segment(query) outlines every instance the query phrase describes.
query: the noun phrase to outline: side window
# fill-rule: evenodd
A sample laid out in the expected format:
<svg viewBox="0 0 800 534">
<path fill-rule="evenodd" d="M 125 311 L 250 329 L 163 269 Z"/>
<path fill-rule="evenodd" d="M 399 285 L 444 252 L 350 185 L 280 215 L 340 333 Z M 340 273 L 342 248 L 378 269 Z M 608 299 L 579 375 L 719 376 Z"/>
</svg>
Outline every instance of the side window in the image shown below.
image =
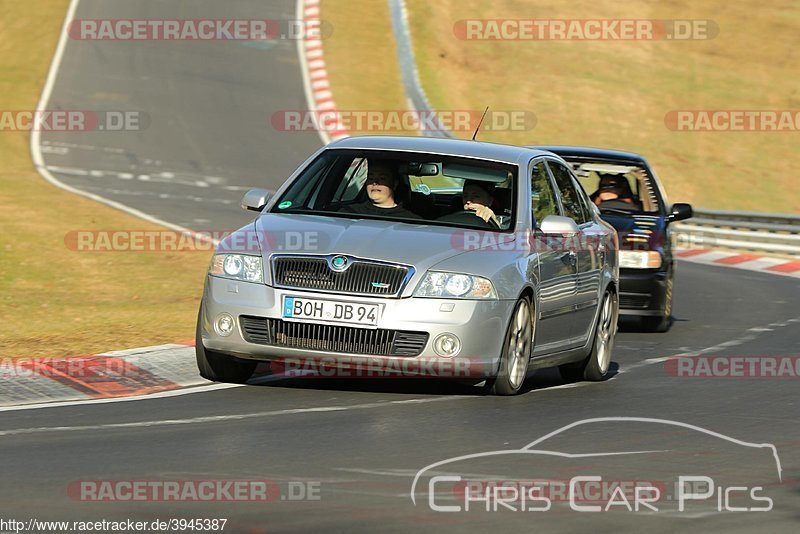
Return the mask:
<svg viewBox="0 0 800 534">
<path fill-rule="evenodd" d="M 560 193 L 565 216 L 572 218 L 578 225 L 585 223 L 587 219 L 584 207 L 579 199 L 580 192 L 576 188 L 568 169 L 558 162 L 548 161 L 548 165 L 551 170 Z"/>
<path fill-rule="evenodd" d="M 593 220 L 592 210 L 589 204 L 590 202 L 587 195 L 585 191 L 579 182 L 576 179 L 572 181 L 576 188 L 577 195 L 581 208 L 583 215 L 585 221 L 589 221 Z"/>
<path fill-rule="evenodd" d="M 534 165 L 531 176 L 531 208 L 536 226 L 540 225 L 544 218 L 550 215 L 558 215 L 558 211 L 555 194 L 545 166 L 544 162 L 539 162 Z"/>
<path fill-rule="evenodd" d="M 368 163 L 366 158 L 354 158 L 350 164 L 334 196 L 334 200 L 341 201 L 350 201 L 355 199 L 365 183 L 368 169 Z"/>
</svg>

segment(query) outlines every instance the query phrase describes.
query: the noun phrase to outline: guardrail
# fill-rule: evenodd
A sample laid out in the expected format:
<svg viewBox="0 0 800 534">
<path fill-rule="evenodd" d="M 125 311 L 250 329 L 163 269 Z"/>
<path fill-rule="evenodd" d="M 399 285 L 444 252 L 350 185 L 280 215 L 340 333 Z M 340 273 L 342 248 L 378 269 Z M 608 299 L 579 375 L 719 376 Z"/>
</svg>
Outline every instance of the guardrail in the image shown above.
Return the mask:
<svg viewBox="0 0 800 534">
<path fill-rule="evenodd" d="M 693 218 L 676 224 L 676 230 L 682 235 L 679 239 L 682 245 L 732 248 L 790 255 L 800 255 L 800 215 L 695 209 Z"/>
</svg>

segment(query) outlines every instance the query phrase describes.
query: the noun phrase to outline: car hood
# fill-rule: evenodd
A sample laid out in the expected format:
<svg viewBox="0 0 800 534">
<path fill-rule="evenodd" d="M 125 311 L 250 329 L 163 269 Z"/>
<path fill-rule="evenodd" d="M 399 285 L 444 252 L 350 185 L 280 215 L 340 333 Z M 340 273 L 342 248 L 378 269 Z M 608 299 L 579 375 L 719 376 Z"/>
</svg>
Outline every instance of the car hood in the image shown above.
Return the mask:
<svg viewBox="0 0 800 534">
<path fill-rule="evenodd" d="M 443 260 L 465 252 L 458 237 L 464 230 L 455 228 L 437 227 L 425 224 L 412 224 L 379 220 L 303 215 L 294 214 L 290 215 L 267 213 L 259 217 L 255 222 L 263 256 L 267 259 L 273 254 L 340 254 L 412 265 L 418 270 L 423 270 Z"/>
</svg>

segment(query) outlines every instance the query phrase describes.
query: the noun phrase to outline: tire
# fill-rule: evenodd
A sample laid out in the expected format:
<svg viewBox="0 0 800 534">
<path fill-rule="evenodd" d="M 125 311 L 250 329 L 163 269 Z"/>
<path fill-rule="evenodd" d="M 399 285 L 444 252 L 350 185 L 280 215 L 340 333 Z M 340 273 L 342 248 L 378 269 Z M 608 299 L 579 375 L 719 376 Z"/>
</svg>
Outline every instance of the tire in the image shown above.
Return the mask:
<svg viewBox="0 0 800 534">
<path fill-rule="evenodd" d="M 581 380 L 596 381 L 603 381 L 607 375 L 610 365 L 614 340 L 617 328 L 618 314 L 618 297 L 613 291 L 607 290 L 603 298 L 599 313 L 591 351 L 585 360 L 577 364 L 567 364 L 559 366 L 559 372 L 566 381 L 577 381 Z"/>
<path fill-rule="evenodd" d="M 195 344 L 196 360 L 200 376 L 210 381 L 243 384 L 249 380 L 256 368 L 258 362 L 252 361 L 244 361 L 231 356 L 209 350 L 205 348 L 202 342 L 201 325 L 203 311 L 201 307 L 198 317 L 196 332 L 196 340 Z"/>
<path fill-rule="evenodd" d="M 672 279 L 670 278 L 667 282 L 666 288 L 664 314 L 659 316 L 646 317 L 642 317 L 640 323 L 642 331 L 654 333 L 663 333 L 670 329 L 672 322 L 671 314 L 672 304 Z"/>
<path fill-rule="evenodd" d="M 511 317 L 504 342 L 497 376 L 487 386 L 492 394 L 504 396 L 519 394 L 526 377 L 528 364 L 532 351 L 535 328 L 530 301 L 526 298 L 522 298 L 517 302 Z"/>
</svg>

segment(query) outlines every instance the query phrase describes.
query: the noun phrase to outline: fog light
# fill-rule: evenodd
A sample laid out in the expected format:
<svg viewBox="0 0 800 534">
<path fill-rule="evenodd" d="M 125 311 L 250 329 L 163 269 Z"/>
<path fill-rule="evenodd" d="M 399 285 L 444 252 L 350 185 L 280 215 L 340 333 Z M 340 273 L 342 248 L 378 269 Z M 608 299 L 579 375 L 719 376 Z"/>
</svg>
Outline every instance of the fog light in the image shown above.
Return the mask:
<svg viewBox="0 0 800 534">
<path fill-rule="evenodd" d="M 460 351 L 461 343 L 458 337 L 450 333 L 443 333 L 435 338 L 433 344 L 434 351 L 440 356 L 447 357 L 453 357 Z"/>
<path fill-rule="evenodd" d="M 225 337 L 230 335 L 233 331 L 235 327 L 235 322 L 233 318 L 229 313 L 223 313 L 218 315 L 216 319 L 214 324 L 216 332 L 221 336 Z"/>
</svg>

